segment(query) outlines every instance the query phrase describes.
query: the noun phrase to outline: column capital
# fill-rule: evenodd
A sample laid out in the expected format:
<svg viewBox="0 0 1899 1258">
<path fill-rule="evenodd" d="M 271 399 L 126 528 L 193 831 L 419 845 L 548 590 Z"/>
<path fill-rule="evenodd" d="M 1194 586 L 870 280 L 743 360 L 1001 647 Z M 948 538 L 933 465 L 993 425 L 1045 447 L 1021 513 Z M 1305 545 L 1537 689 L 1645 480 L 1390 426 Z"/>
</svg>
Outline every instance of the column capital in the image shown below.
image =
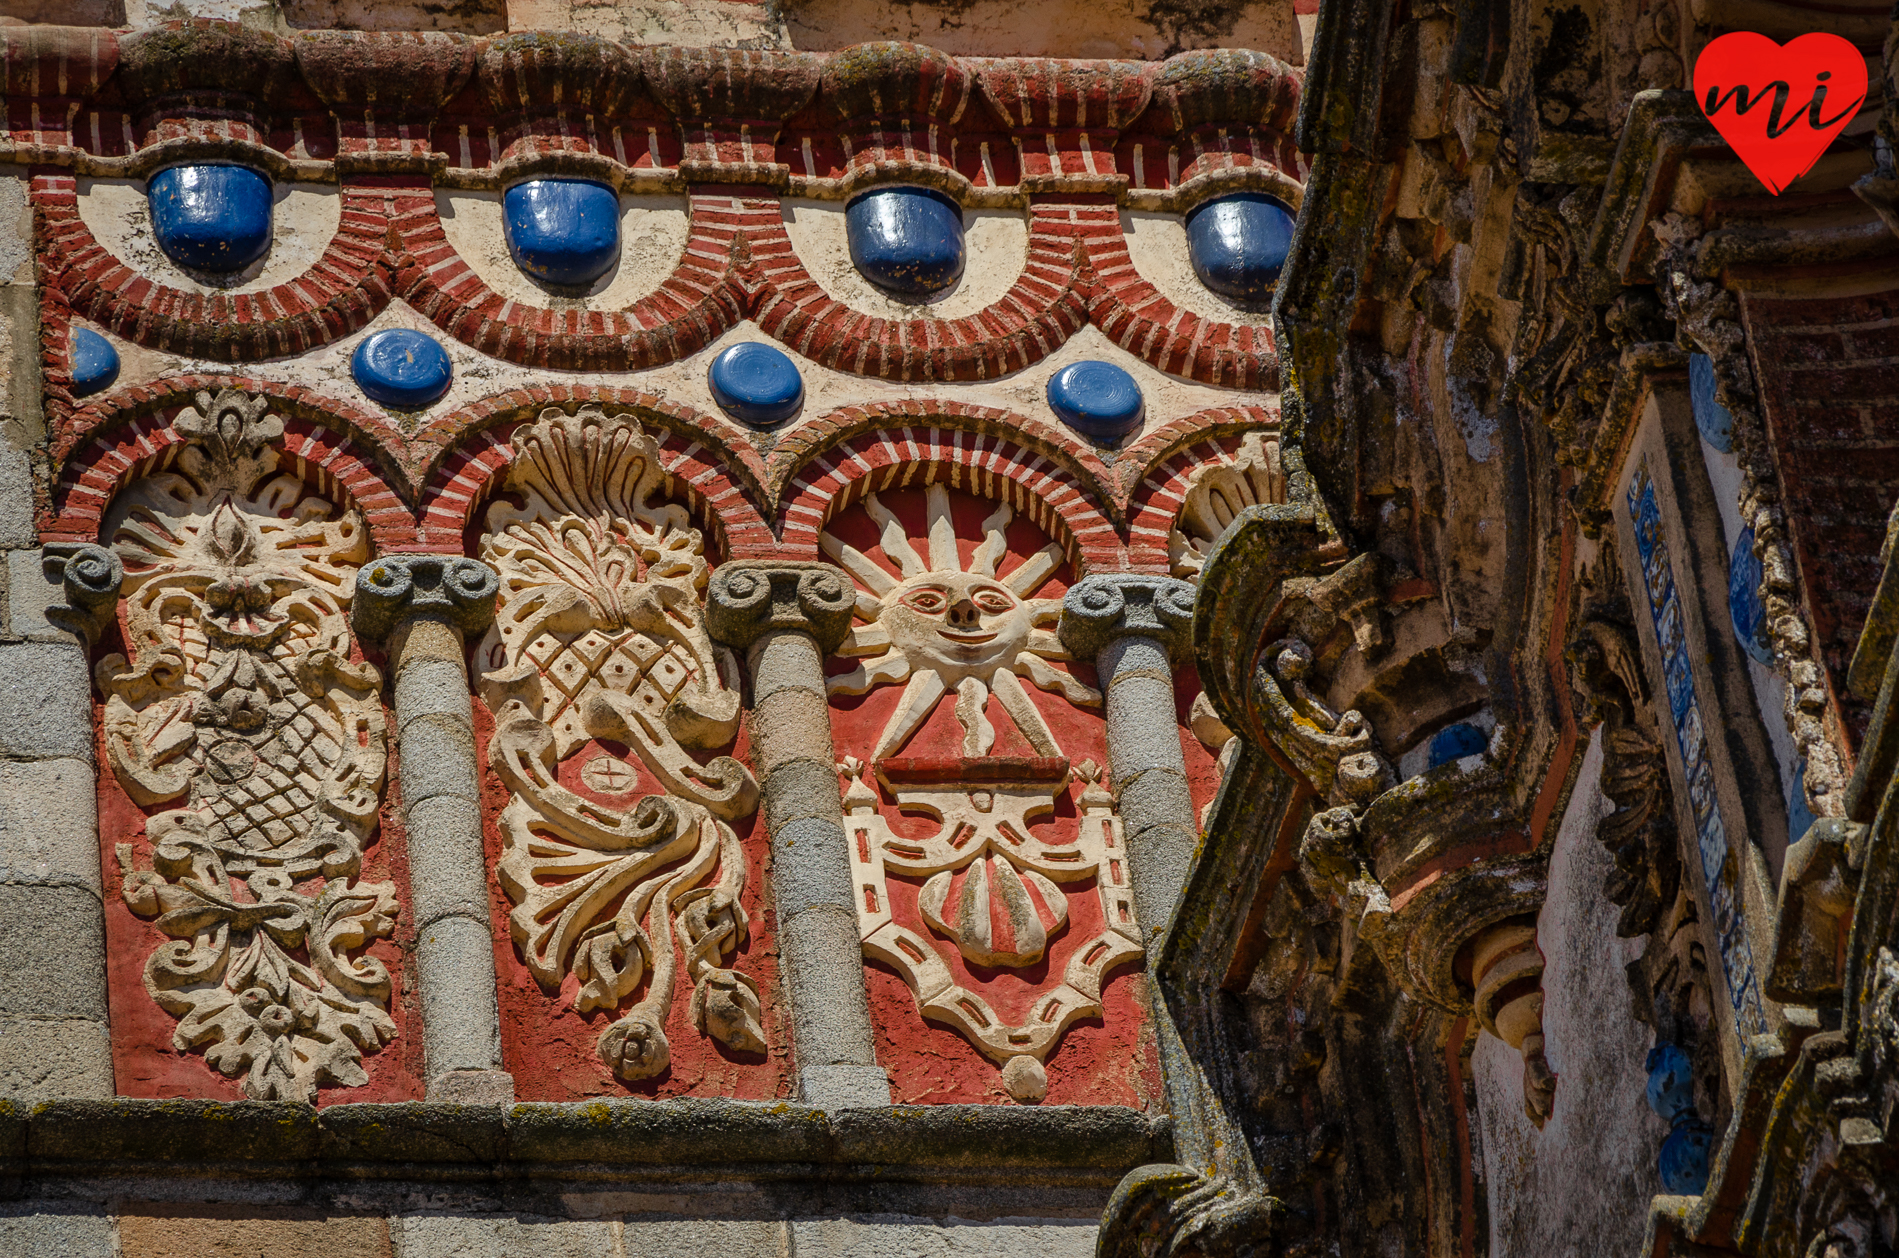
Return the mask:
<svg viewBox="0 0 1899 1258">
<path fill-rule="evenodd" d="M 1057 632 L 1064 646 L 1076 657 L 1091 661 L 1110 643 L 1130 635 L 1149 637 L 1163 644 L 1171 662 L 1180 659 L 1189 648 L 1197 587 L 1180 579 L 1149 574 L 1106 573 L 1087 576 L 1067 591 Z"/>
<path fill-rule="evenodd" d="M 466 638 L 482 634 L 493 621 L 499 585 L 498 573 L 486 563 L 466 556 L 427 554 L 383 555 L 367 563 L 358 571 L 351 606 L 351 621 L 358 638 L 380 646 L 406 621 L 417 618 L 436 619 L 453 627 Z"/>
<path fill-rule="evenodd" d="M 811 634 L 827 656 L 838 649 L 849 630 L 856 593 L 846 572 L 824 562 L 762 560 L 740 560 L 722 564 L 713 571 L 707 595 L 706 625 L 713 640 L 745 651 L 768 630 L 795 630 Z"/>
</svg>

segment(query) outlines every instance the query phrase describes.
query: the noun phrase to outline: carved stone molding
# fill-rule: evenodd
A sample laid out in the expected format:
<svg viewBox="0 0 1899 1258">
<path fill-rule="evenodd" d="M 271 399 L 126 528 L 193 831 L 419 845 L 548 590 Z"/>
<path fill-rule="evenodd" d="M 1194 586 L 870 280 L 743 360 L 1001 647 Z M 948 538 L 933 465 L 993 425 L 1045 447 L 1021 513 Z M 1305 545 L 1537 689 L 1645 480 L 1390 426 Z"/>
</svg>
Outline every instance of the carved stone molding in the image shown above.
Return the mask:
<svg viewBox="0 0 1899 1258">
<path fill-rule="evenodd" d="M 133 483 L 115 502 L 102 529 L 124 574 L 122 624 L 131 659 L 116 653 L 98 662 L 107 758 L 127 794 L 140 805 L 178 804 L 147 819 L 153 868 L 135 868 L 131 842 L 117 845 L 127 904 L 173 938 L 147 961 L 146 990 L 180 1022 L 173 1039 L 178 1050 L 203 1047 L 209 1064 L 242 1082 L 251 1099 L 314 1101 L 319 1083 L 358 1087 L 368 1081 L 360 1059 L 394 1038 L 388 970 L 361 950 L 391 931 L 398 909 L 393 883 L 352 882 L 376 824 L 385 769 L 385 729 L 376 668 L 351 662 L 348 605 L 357 566 L 368 559 L 368 534 L 359 515 L 315 496 L 300 479 L 277 471 L 283 424 L 265 399 L 227 390 L 201 394 L 173 423 L 189 442 L 168 467 Z M 84 550 L 67 562 L 68 577 L 88 593 L 107 584 L 112 565 Z M 301 893 L 297 884 L 320 877 L 322 889 Z"/>
<path fill-rule="evenodd" d="M 702 762 L 690 752 L 729 746 L 738 731 L 739 699 L 736 663 L 708 637 L 701 602 L 709 578 L 703 538 L 682 506 L 654 501 L 666 479 L 656 441 L 633 419 L 589 407 L 572 416 L 554 407 L 515 433 L 507 488 L 522 501 L 491 505 L 481 551 L 502 577 L 497 620 L 477 649 L 483 694 L 497 718 L 489 759 L 512 795 L 499 820 L 504 846 L 497 873 L 510 900 L 512 937 L 533 975 L 551 992 L 571 973 L 581 984 L 573 1000 L 578 1011 L 619 1010 L 645 984 L 645 993 L 603 1030 L 599 1058 L 625 1080 L 646 1079 L 666 1069 L 672 1052 L 664 1030 L 680 964 L 689 977 L 694 1025 L 734 1051 L 760 1052 L 764 1046 L 759 993 L 753 980 L 725 963 L 747 937 L 749 921 L 739 899 L 750 871 L 729 821 L 752 813 L 759 794 L 750 770 L 727 754 Z M 557 769 L 593 737 L 624 744 L 637 764 L 601 756 L 582 767 L 582 782 L 612 804 L 577 793 L 560 782 Z"/>
<path fill-rule="evenodd" d="M 1190 644 L 1195 592 L 1195 586 L 1180 579 L 1139 574 L 1094 574 L 1077 583 L 1065 594 L 1058 632 L 1064 645 L 1078 658 L 1094 660 L 1111 641 L 1130 635 L 1141 635 L 1163 643 L 1171 660 L 1182 658 Z"/>
<path fill-rule="evenodd" d="M 827 655 L 838 650 L 850 628 L 854 596 L 847 575 L 829 563 L 756 561 L 733 561 L 720 566 L 712 576 L 706 598 L 706 624 L 714 640 L 739 649 L 748 649 L 764 633 L 780 629 L 810 633 Z"/>
</svg>

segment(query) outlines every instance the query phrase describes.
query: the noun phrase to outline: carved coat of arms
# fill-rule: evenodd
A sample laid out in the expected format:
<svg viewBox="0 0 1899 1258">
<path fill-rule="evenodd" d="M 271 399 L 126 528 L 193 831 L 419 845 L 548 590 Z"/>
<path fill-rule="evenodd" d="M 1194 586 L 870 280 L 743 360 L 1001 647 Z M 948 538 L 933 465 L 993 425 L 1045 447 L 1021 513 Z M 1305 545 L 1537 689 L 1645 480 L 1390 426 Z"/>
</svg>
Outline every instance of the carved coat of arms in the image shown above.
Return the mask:
<svg viewBox="0 0 1899 1258">
<path fill-rule="evenodd" d="M 902 681 L 906 689 L 878 737 L 868 765 L 851 757 L 839 766 L 850 782 L 844 798 L 863 952 L 896 968 L 927 1018 L 952 1025 L 1001 1068 L 1003 1083 L 1017 1099 L 1039 1099 L 1048 1090 L 1044 1062 L 1075 1019 L 1101 1013 L 1101 986 L 1110 970 L 1143 954 L 1129 885 L 1120 819 L 1093 762 L 1072 766 L 1023 680 L 1064 704 L 1099 707 L 1101 695 L 1049 661 L 1067 658 L 1054 630 L 1061 600 L 1033 597 L 1063 563 L 1062 550 L 1052 543 L 1009 568 L 1005 533 L 1014 509 L 1001 503 L 981 522 L 981 539 L 965 562 L 945 487 L 927 487 L 924 535 L 915 546 L 903 523 L 873 493 L 863 505 L 880 532 L 879 546 L 899 575 L 827 533 L 822 546 L 861 586 L 854 626 L 840 653 L 870 659 L 830 682 L 832 693 L 857 694 Z M 1102 928 L 1072 950 L 1057 982 L 1035 996 L 1028 1018 L 1011 1024 L 979 992 L 959 983 L 930 934 L 949 940 L 970 966 L 1020 971 L 1043 961 L 1051 938 L 1069 926 L 1069 900 L 1059 884 L 1090 883 L 1100 903 Z M 960 757 L 906 757 L 899 754 L 942 702 L 951 702 L 963 735 Z M 919 840 L 900 836 L 881 813 L 868 773 L 893 794 L 899 811 L 936 820 L 937 832 Z M 903 922 L 893 913 L 887 880 L 891 874 L 923 877 L 917 922 Z M 1074 828 L 1043 837 L 1029 823 L 1050 815 L 1076 778 L 1081 785 Z M 1035 754 L 994 756 L 996 709 L 1012 723 Z"/>
<path fill-rule="evenodd" d="M 353 881 L 376 825 L 385 768 L 385 729 L 376 668 L 352 662 L 347 607 L 357 567 L 370 556 L 363 520 L 312 493 L 300 478 L 277 471 L 283 422 L 262 399 L 228 390 L 199 396 L 173 423 L 189 441 L 116 499 L 102 533 L 124 570 L 122 629 L 131 657 L 112 654 L 97 664 L 107 758 L 127 794 L 141 806 L 176 804 L 148 818 L 152 869 L 134 868 L 132 844 L 117 847 L 127 904 L 173 938 L 147 961 L 144 985 L 157 1003 L 180 1021 L 173 1040 L 180 1051 L 203 1046 L 209 1065 L 242 1080 L 248 1098 L 314 1101 L 319 1083 L 359 1086 L 369 1081 L 360 1059 L 394 1038 L 388 969 L 361 950 L 392 929 L 398 909 L 393 883 Z"/>
<path fill-rule="evenodd" d="M 497 621 L 478 648 L 483 696 L 497 718 L 489 759 L 512 795 L 500 818 L 503 850 L 497 874 L 512 903 L 511 934 L 529 969 L 547 990 L 557 990 L 570 971 L 579 982 L 576 1010 L 622 1010 L 597 1041 L 601 1061 L 627 1081 L 665 1071 L 672 1053 L 664 1029 L 681 961 L 691 985 L 694 1026 L 737 1052 L 765 1050 L 756 982 L 727 964 L 749 930 L 740 898 L 748 875 L 743 849 L 727 822 L 755 811 L 758 791 L 750 770 L 729 755 L 695 757 L 731 744 L 741 717 L 736 662 L 708 639 L 702 609 L 708 573 L 703 537 L 681 505 L 653 501 L 667 483 L 657 443 L 634 419 L 587 408 L 572 416 L 554 407 L 515 434 L 506 498 L 489 508 L 481 555 L 500 572 Z M 593 738 L 625 745 L 631 760 L 596 755 L 580 768 L 582 783 L 611 805 L 562 785 L 559 769 Z"/>
</svg>

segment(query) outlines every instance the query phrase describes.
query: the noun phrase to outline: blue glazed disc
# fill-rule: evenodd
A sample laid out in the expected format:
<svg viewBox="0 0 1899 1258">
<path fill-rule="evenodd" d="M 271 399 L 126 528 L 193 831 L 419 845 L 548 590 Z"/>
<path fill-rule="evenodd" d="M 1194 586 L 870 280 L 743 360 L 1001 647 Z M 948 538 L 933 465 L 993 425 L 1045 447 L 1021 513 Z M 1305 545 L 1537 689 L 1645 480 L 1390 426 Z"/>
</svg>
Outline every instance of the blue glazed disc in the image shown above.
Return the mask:
<svg viewBox="0 0 1899 1258">
<path fill-rule="evenodd" d="M 929 189 L 903 186 L 872 189 L 851 201 L 846 207 L 846 227 L 850 256 L 858 271 L 873 284 L 899 297 L 922 299 L 950 287 L 963 274 L 965 262 L 963 208 L 948 196 Z"/>
<path fill-rule="evenodd" d="M 1705 1191 L 1710 1172 L 1709 1159 L 1712 1130 L 1705 1124 L 1692 1119 L 1678 1124 L 1664 1140 L 1658 1158 L 1659 1176 L 1665 1192 L 1674 1195 L 1698 1196 Z"/>
<path fill-rule="evenodd" d="M 745 342 L 729 347 L 714 358 L 708 370 L 708 383 L 715 400 L 730 416 L 756 428 L 772 427 L 795 416 L 803 405 L 804 387 L 796 365 L 787 355 L 772 346 L 757 342 Z"/>
<path fill-rule="evenodd" d="M 1736 537 L 1730 563 L 1728 598 L 1731 622 L 1736 637 L 1747 653 L 1763 665 L 1771 666 L 1774 661 L 1773 647 L 1761 590 L 1764 574 L 1762 562 L 1754 553 L 1755 534 L 1750 524 Z"/>
<path fill-rule="evenodd" d="M 222 275 L 240 271 L 267 255 L 272 239 L 273 192 L 269 179 L 249 168 L 229 165 L 174 166 L 158 172 L 148 181 L 147 192 L 154 235 L 165 254 L 181 266 Z"/>
<path fill-rule="evenodd" d="M 1682 1049 L 1671 1043 L 1659 1043 L 1649 1052 L 1646 1064 L 1649 1072 L 1646 1087 L 1646 1096 L 1651 1109 L 1665 1121 L 1673 1124 L 1683 1119 L 1696 1117 L 1691 1061 Z"/>
<path fill-rule="evenodd" d="M 89 329 L 79 328 L 72 332 L 69 351 L 72 392 L 75 397 L 88 397 L 110 387 L 119 374 L 121 363 L 116 349 L 103 337 Z"/>
<path fill-rule="evenodd" d="M 587 286 L 609 272 L 617 261 L 620 247 L 620 204 L 616 192 L 605 184 L 570 178 L 550 178 L 527 181 L 508 188 L 503 197 L 504 232 L 512 256 L 523 272 L 546 283 L 563 286 Z"/>
<path fill-rule="evenodd" d="M 384 406 L 400 409 L 416 409 L 435 402 L 448 390 L 452 375 L 451 363 L 444 349 L 434 339 L 409 329 L 388 329 L 371 335 L 358 345 L 351 359 L 351 374 L 365 395 Z"/>
<path fill-rule="evenodd" d="M 1113 446 L 1141 425 L 1143 400 L 1138 384 L 1128 372 L 1112 364 L 1091 359 L 1065 367 L 1053 375 L 1047 384 L 1047 400 L 1054 413 L 1067 425 L 1097 444 Z"/>
<path fill-rule="evenodd" d="M 1293 215 L 1283 202 L 1262 193 L 1240 193 L 1205 202 L 1188 213 L 1185 221 L 1191 265 L 1202 283 L 1213 292 L 1234 301 L 1261 302 L 1270 299 L 1289 253 L 1294 224 Z"/>
<path fill-rule="evenodd" d="M 1428 756 L 1428 768 L 1434 768 L 1468 756 L 1481 754 L 1487 750 L 1488 740 L 1482 730 L 1468 723 L 1460 722 L 1442 729 L 1430 741 Z"/>
</svg>

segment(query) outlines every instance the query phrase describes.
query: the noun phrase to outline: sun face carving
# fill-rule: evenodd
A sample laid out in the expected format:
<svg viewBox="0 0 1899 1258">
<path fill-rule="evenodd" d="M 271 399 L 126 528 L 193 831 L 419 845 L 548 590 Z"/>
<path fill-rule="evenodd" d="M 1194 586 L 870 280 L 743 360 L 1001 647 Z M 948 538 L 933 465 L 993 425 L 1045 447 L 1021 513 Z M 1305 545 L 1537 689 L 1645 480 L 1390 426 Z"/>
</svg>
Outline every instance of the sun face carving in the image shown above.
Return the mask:
<svg viewBox="0 0 1899 1258">
<path fill-rule="evenodd" d="M 1101 694 L 1048 662 L 1068 658 L 1053 628 L 1061 613 L 1061 599 L 1033 597 L 1063 562 L 1062 548 L 1051 542 L 1005 573 L 997 570 L 1007 551 L 1005 532 L 1015 512 L 1003 502 L 981 524 L 982 539 L 964 566 L 947 489 L 935 483 L 927 487 L 924 550 L 920 554 L 902 523 L 873 493 L 864 500 L 865 511 L 880 530 L 880 549 L 902 574 L 896 578 L 867 555 L 825 532 L 819 539 L 824 550 L 866 589 L 858 595 L 855 624 L 838 654 L 875 657 L 829 682 L 830 693 L 857 695 L 886 684 L 906 682 L 903 697 L 878 738 L 872 760 L 896 754 L 951 691 L 956 693 L 955 715 L 964 732 L 964 755 L 987 756 L 997 737 L 989 707 L 992 697 L 1039 756 L 1060 757 L 1063 753 L 1021 679 L 1080 706 L 1099 706 Z"/>
</svg>

